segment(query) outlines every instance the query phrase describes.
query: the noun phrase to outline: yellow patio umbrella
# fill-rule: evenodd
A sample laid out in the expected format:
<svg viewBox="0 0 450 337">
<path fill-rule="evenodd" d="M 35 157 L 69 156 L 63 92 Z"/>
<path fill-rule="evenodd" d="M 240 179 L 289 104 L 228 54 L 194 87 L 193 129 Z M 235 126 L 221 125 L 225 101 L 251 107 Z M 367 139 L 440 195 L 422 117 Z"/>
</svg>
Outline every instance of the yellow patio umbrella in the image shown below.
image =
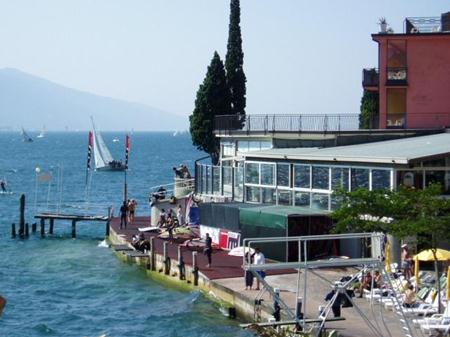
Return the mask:
<svg viewBox="0 0 450 337">
<path fill-rule="evenodd" d="M 425 261 L 434 261 L 435 257 L 432 249 L 427 249 L 429 250 L 425 250 L 414 256 L 414 260 Z M 449 251 L 437 248 L 439 249 L 436 249 L 436 260 L 439 261 L 445 261 L 450 260 L 450 251 Z"/>
<path fill-rule="evenodd" d="M 425 250 L 414 256 L 415 264 L 415 269 L 416 281 L 418 281 L 418 277 L 419 261 L 434 261 L 434 264 L 436 276 L 436 280 L 438 300 L 438 307 L 439 313 L 441 312 L 440 283 L 438 267 L 437 261 L 446 261 L 450 260 L 450 251 L 442 249 L 436 249 L 434 253 L 432 248 L 427 250 Z"/>
<path fill-rule="evenodd" d="M 385 268 L 388 273 L 392 272 L 391 271 L 392 256 L 391 252 L 391 248 L 389 240 L 387 240 L 385 247 Z"/>
</svg>

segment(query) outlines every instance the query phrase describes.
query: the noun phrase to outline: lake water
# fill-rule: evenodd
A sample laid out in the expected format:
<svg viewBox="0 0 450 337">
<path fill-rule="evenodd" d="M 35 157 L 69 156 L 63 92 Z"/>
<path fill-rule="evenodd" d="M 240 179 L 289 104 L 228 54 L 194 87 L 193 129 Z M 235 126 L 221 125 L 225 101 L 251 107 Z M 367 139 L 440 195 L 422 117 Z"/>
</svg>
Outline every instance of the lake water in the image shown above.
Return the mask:
<svg viewBox="0 0 450 337">
<path fill-rule="evenodd" d="M 119 261 L 110 249 L 99 246 L 104 234 L 104 225 L 81 223 L 77 225 L 77 240 L 70 239 L 70 223 L 56 222 L 54 236 L 42 239 L 37 235 L 31 235 L 28 240 L 10 239 L 11 222 L 18 223 L 20 194 L 25 192 L 27 203 L 27 221 L 31 223 L 34 211 L 59 204 L 60 208 L 72 212 L 82 212 L 85 207 L 85 197 L 87 133 L 49 133 L 45 138 L 37 139 L 32 143 L 23 143 L 19 133 L 0 132 L 0 178 L 7 180 L 10 188 L 14 191 L 14 195 L 0 195 L 0 293 L 8 302 L 0 321 L 0 336 L 11 337 L 64 336 L 135 336 L 250 336 L 249 332 L 241 331 L 236 322 L 222 315 L 219 307 L 211 303 L 198 292 L 183 292 L 164 287 L 148 278 L 142 269 Z M 173 136 L 169 133 L 134 133 L 132 137 L 132 145 L 128 175 L 129 196 L 138 200 L 138 214 L 149 214 L 148 197 L 151 186 L 172 182 L 173 168 L 182 162 L 193 168 L 194 160 L 205 155 L 193 148 L 189 135 Z M 105 214 L 108 206 L 119 207 L 123 191 L 123 172 L 95 172 L 92 176 L 91 192 L 89 196 L 91 210 Z M 103 133 L 104 138 L 114 157 L 119 159 L 124 157 L 124 133 Z M 36 182 L 35 167 L 41 168 L 41 172 L 53 172 L 51 181 Z M 62 189 L 58 188 L 58 175 L 62 176 Z M 121 142 L 112 142 L 116 136 Z"/>
</svg>

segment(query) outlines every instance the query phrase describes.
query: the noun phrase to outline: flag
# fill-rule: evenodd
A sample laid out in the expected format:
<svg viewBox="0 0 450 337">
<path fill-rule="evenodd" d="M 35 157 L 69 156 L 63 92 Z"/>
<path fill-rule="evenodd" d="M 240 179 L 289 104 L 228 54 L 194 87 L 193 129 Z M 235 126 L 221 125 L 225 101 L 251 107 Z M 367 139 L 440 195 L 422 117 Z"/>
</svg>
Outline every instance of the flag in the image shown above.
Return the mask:
<svg viewBox="0 0 450 337">
<path fill-rule="evenodd" d="M 129 135 L 126 135 L 125 150 L 125 169 L 128 169 L 128 163 L 129 155 L 131 144 L 130 138 Z"/>
<path fill-rule="evenodd" d="M 50 182 L 52 180 L 52 176 L 51 172 L 43 172 L 37 175 L 37 181 L 40 182 Z"/>
<path fill-rule="evenodd" d="M 89 133 L 88 149 L 87 158 L 87 170 L 90 170 L 91 168 L 91 159 L 93 143 L 93 135 L 91 131 Z"/>
</svg>

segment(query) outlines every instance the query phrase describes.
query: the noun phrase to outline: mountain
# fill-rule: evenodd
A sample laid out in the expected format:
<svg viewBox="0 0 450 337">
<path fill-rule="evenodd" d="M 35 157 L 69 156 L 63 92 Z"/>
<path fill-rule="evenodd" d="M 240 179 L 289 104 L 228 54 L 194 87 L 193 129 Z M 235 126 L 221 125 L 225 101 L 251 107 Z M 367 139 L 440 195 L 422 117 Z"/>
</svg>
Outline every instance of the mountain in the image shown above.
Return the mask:
<svg viewBox="0 0 450 337">
<path fill-rule="evenodd" d="M 129 130 L 133 129 L 137 131 L 182 130 L 188 128 L 188 118 L 167 112 L 142 104 L 125 101 L 93 94 L 69 88 L 35 76 L 10 68 L 0 69 L 0 128 L 18 128 L 22 126 L 27 129 L 36 130 L 41 129 L 44 124 L 47 130 L 86 130 L 90 128 L 90 116 L 94 117 L 97 127 L 101 130 Z"/>
</svg>

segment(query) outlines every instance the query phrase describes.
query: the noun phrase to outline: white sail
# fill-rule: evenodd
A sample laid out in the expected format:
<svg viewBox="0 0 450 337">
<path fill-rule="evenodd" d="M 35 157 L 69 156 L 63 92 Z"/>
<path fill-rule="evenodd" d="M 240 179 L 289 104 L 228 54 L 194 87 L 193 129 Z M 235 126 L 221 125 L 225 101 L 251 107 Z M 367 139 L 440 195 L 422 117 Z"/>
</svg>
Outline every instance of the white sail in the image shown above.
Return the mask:
<svg viewBox="0 0 450 337">
<path fill-rule="evenodd" d="M 104 141 L 100 133 L 96 130 L 94 122 L 92 117 L 91 117 L 93 128 L 93 132 L 94 154 L 94 159 L 95 167 L 96 169 L 100 169 L 109 165 L 109 163 L 113 161 L 113 158 Z"/>
<path fill-rule="evenodd" d="M 21 131 L 24 143 L 25 142 L 31 142 L 33 141 L 31 137 L 27 134 L 23 127 L 22 126 L 22 131 Z"/>
</svg>

